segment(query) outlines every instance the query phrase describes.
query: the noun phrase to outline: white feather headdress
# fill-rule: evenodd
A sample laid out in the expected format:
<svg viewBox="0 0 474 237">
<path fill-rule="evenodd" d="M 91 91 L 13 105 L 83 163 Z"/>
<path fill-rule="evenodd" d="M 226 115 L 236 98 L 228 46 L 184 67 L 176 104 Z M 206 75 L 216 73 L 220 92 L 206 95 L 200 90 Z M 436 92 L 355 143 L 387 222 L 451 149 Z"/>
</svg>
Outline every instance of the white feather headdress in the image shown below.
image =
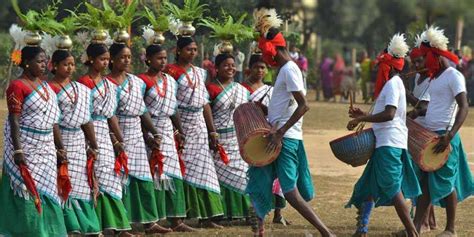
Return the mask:
<svg viewBox="0 0 474 237">
<path fill-rule="evenodd" d="M 44 50 L 46 55 L 49 57 L 51 57 L 55 50 L 56 51 L 57 49 L 56 44 L 57 40 L 57 36 L 53 36 L 45 33 L 43 34 L 42 35 L 42 40 L 40 45 L 43 50 Z"/>
<path fill-rule="evenodd" d="M 153 29 L 154 28 L 150 25 L 146 25 L 148 26 L 144 26 L 143 29 L 142 37 L 143 37 L 147 45 L 151 45 L 153 43 L 155 32 Z"/>
<path fill-rule="evenodd" d="M 423 41 L 423 39 L 422 35 L 417 34 L 415 38 L 414 47 L 415 48 L 419 48 L 421 45 Z"/>
<path fill-rule="evenodd" d="M 281 18 L 278 15 L 275 9 L 261 8 L 259 9 L 255 9 L 253 13 L 254 21 L 255 21 L 254 25 L 257 31 L 264 35 L 267 33 L 270 28 L 279 28 L 283 22 Z"/>
<path fill-rule="evenodd" d="M 388 46 L 387 50 L 389 54 L 395 57 L 400 58 L 404 58 L 409 50 L 409 47 L 406 42 L 406 38 L 405 38 L 404 34 L 396 33 L 392 38 Z"/>
<path fill-rule="evenodd" d="M 9 32 L 14 41 L 15 45 L 14 48 L 15 50 L 19 50 L 23 48 L 25 45 L 24 39 L 27 33 L 20 27 L 16 24 L 12 24 L 9 30 Z"/>
<path fill-rule="evenodd" d="M 425 36 L 426 42 L 429 42 L 430 46 L 441 50 L 447 50 L 448 48 L 449 39 L 444 35 L 444 30 L 442 29 L 437 28 L 439 27 L 430 26 L 425 32 Z"/>
</svg>

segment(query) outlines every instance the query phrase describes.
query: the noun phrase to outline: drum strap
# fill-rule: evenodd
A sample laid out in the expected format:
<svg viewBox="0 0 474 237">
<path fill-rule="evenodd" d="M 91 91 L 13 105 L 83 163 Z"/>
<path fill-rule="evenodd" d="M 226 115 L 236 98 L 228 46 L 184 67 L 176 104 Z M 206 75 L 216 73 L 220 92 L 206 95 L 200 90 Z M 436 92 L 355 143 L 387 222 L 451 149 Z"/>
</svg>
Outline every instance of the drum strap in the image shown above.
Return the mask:
<svg viewBox="0 0 474 237">
<path fill-rule="evenodd" d="M 272 87 L 269 86 L 267 90 L 263 96 L 258 100 L 259 103 L 263 103 L 262 102 L 267 95 L 271 89 Z"/>
</svg>

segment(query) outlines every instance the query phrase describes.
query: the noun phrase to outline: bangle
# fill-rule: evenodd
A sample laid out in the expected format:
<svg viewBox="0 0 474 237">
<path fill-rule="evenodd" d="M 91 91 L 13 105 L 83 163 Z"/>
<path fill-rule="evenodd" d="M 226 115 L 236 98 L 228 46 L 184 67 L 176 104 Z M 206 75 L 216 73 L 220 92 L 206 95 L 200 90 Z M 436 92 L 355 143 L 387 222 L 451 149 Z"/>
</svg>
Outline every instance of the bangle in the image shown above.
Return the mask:
<svg viewBox="0 0 474 237">
<path fill-rule="evenodd" d="M 113 143 L 114 148 L 117 144 L 121 144 L 121 142 L 120 141 L 116 141 L 115 143 Z"/>
<path fill-rule="evenodd" d="M 160 134 L 156 133 L 157 134 L 153 134 L 154 139 L 155 138 L 159 138 L 160 136 Z"/>
<path fill-rule="evenodd" d="M 219 136 L 220 135 L 216 132 L 211 132 L 208 134 L 212 137 L 218 138 Z"/>
<path fill-rule="evenodd" d="M 17 149 L 19 150 L 14 150 L 13 155 L 20 154 L 24 154 L 23 150 L 21 149 Z"/>
</svg>

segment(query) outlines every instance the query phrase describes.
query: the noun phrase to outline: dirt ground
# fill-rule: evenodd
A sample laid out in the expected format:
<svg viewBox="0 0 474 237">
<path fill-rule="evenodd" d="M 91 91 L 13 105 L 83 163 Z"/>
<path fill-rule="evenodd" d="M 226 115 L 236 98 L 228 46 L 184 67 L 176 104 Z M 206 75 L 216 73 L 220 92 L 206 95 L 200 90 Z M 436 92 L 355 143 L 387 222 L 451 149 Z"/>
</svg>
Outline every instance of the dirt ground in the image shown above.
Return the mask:
<svg viewBox="0 0 474 237">
<path fill-rule="evenodd" d="M 339 161 L 333 156 L 329 146 L 329 141 L 350 133 L 344 129 L 347 122 L 347 104 L 314 102 L 310 102 L 311 111 L 305 116 L 304 127 L 304 140 L 316 192 L 316 197 L 310 204 L 329 227 L 339 236 L 350 236 L 355 229 L 356 210 L 343 208 L 351 194 L 353 186 L 365 166 L 354 168 Z M 291 226 L 286 227 L 279 225 L 271 224 L 272 215 L 267 218 L 266 236 L 280 237 L 287 236 L 319 236 L 318 232 L 291 207 L 287 206 L 283 211 L 284 217 L 293 222 Z M 391 233 L 402 229 L 402 225 L 397 216 L 393 206 L 374 209 L 370 225 L 370 236 L 390 236 Z M 456 223 L 459 236 L 474 236 L 474 217 L 471 212 L 474 208 L 474 197 L 459 204 Z M 196 233 L 185 234 L 181 233 L 172 233 L 167 236 L 253 236 L 249 226 L 233 225 L 221 230 L 215 230 L 203 229 Z M 474 172 L 474 143 L 472 139 L 474 135 L 474 108 L 471 108 L 469 117 L 461 131 L 461 135 L 468 157 L 471 168 Z M 445 221 L 444 209 L 436 208 L 436 213 L 439 229 L 423 236 L 434 236 L 442 231 Z M 6 114 L 6 109 L 0 109 L 0 116 L 4 118 Z M 6 108 L 4 101 L 0 101 L 0 108 Z M 366 110 L 368 105 L 356 105 Z"/>
</svg>

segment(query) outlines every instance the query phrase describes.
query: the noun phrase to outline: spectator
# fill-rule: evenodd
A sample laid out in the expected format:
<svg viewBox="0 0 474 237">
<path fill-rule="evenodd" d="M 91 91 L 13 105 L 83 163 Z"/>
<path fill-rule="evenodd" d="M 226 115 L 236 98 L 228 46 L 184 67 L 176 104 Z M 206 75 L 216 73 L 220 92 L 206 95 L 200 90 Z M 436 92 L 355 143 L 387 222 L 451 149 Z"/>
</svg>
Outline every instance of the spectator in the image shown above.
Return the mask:
<svg viewBox="0 0 474 237">
<path fill-rule="evenodd" d="M 208 75 L 208 79 L 212 79 L 216 77 L 216 70 L 213 61 L 211 61 L 209 57 L 209 53 L 206 53 L 204 57 L 204 59 L 202 63 L 201 67 L 207 71 Z"/>
<path fill-rule="evenodd" d="M 239 83 L 242 83 L 243 81 L 243 67 L 245 59 L 245 57 L 244 53 L 241 52 L 239 48 L 235 47 L 234 53 L 235 55 L 235 62 L 236 72 L 235 81 Z"/>
<path fill-rule="evenodd" d="M 307 88 L 307 77 L 308 65 L 308 61 L 306 57 L 300 52 L 299 51 L 299 56 L 296 62 L 301 71 L 303 76 L 304 84 L 305 88 Z"/>
</svg>

